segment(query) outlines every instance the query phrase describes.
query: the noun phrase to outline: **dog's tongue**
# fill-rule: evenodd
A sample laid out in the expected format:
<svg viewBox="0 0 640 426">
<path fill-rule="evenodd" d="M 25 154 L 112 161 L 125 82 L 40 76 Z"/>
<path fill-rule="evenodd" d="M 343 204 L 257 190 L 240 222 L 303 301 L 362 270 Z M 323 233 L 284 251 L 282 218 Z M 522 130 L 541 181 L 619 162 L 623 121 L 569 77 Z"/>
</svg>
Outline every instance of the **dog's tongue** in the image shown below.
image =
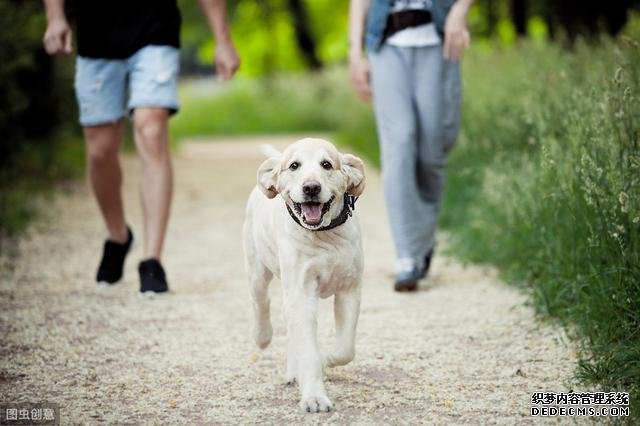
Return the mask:
<svg viewBox="0 0 640 426">
<path fill-rule="evenodd" d="M 305 219 L 309 223 L 314 224 L 319 222 L 321 218 L 322 214 L 322 204 L 318 203 L 304 203 L 300 206 Z"/>
</svg>

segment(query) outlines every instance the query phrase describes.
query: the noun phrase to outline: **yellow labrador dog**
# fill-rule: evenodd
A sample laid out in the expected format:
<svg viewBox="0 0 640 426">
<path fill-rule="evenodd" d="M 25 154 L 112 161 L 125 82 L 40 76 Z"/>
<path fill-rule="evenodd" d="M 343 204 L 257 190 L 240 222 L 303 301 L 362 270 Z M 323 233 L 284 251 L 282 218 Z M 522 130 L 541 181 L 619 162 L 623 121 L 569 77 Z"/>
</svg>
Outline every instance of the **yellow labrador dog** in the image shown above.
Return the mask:
<svg viewBox="0 0 640 426">
<path fill-rule="evenodd" d="M 309 412 L 331 411 L 332 404 L 326 393 L 323 381 L 323 368 L 347 364 L 355 357 L 355 332 L 359 314 L 361 277 L 363 268 L 363 257 L 359 224 L 352 211 L 356 199 L 363 191 L 365 182 L 363 161 L 352 155 L 339 153 L 333 144 L 324 140 L 307 138 L 293 143 L 280 153 L 273 149 L 272 155 L 259 167 L 256 187 L 249 198 L 243 232 L 244 236 L 245 262 L 248 274 L 255 317 L 253 336 L 260 349 L 268 346 L 272 337 L 268 285 L 274 275 L 282 281 L 284 308 L 287 326 L 287 355 L 285 379 L 287 383 L 298 382 L 301 396 L 300 409 Z M 334 306 L 336 330 L 336 340 L 334 349 L 326 353 L 319 351 L 317 340 L 317 320 L 318 298 L 325 298 L 335 295 Z"/>
</svg>

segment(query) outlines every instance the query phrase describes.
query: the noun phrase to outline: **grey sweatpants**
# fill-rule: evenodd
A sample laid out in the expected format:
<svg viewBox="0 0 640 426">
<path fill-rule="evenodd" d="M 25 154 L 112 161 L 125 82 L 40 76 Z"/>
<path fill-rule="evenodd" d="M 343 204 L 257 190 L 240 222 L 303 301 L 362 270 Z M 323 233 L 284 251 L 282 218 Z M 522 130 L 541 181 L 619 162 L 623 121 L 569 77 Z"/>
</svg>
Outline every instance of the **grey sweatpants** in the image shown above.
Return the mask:
<svg viewBox="0 0 640 426">
<path fill-rule="evenodd" d="M 389 218 L 398 261 L 412 259 L 417 267 L 421 267 L 425 254 L 433 247 L 438 214 L 444 183 L 447 152 L 455 144 L 460 124 L 460 84 L 459 63 L 442 59 L 442 45 L 422 47 L 400 47 L 384 44 L 379 51 L 369 53 L 374 101 L 374 107 L 381 150 L 381 158 L 384 188 Z"/>
</svg>

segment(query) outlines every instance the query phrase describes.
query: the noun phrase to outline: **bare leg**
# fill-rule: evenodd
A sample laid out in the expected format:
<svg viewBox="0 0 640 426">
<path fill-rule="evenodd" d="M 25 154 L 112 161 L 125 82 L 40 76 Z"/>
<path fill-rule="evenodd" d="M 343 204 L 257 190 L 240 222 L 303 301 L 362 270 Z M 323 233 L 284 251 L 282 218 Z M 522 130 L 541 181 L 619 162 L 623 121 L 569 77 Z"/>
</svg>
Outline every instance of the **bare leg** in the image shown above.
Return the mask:
<svg viewBox="0 0 640 426">
<path fill-rule="evenodd" d="M 168 222 L 173 186 L 173 174 L 170 154 L 168 132 L 168 111 L 163 108 L 137 108 L 134 113 L 134 134 L 137 149 L 141 159 L 142 169 L 141 185 L 140 189 L 144 223 L 144 258 L 160 259 Z"/>
<path fill-rule="evenodd" d="M 84 127 L 84 132 L 87 149 L 87 169 L 89 181 L 107 228 L 110 240 L 121 243 L 127 242 L 127 232 L 121 193 L 122 177 L 118 154 L 122 139 L 122 120 L 116 123 L 94 126 Z"/>
<path fill-rule="evenodd" d="M 336 332 L 336 342 L 332 353 L 326 356 L 323 361 L 323 365 L 330 367 L 344 365 L 352 361 L 355 355 L 355 335 L 357 323 L 359 315 L 360 297 L 360 288 L 348 292 L 335 294 L 334 309 Z"/>
</svg>

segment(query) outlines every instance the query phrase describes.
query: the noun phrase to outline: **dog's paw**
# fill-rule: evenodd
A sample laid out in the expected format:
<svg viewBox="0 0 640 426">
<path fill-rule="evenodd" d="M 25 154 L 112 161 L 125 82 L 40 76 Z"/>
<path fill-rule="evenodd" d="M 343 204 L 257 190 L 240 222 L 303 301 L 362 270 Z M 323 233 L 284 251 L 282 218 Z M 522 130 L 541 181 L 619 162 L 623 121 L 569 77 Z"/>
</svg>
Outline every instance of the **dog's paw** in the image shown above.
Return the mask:
<svg viewBox="0 0 640 426">
<path fill-rule="evenodd" d="M 254 326 L 253 334 L 254 340 L 256 344 L 260 349 L 264 349 L 270 344 L 272 337 L 273 331 L 270 322 L 265 324 L 261 324 Z"/>
<path fill-rule="evenodd" d="M 288 386 L 294 385 L 297 381 L 295 373 L 292 371 L 287 370 L 284 375 L 284 383 Z"/>
<path fill-rule="evenodd" d="M 303 412 L 315 413 L 322 412 L 330 412 L 333 408 L 332 403 L 326 395 L 319 394 L 321 395 L 303 396 L 299 404 L 300 408 Z"/>
</svg>

